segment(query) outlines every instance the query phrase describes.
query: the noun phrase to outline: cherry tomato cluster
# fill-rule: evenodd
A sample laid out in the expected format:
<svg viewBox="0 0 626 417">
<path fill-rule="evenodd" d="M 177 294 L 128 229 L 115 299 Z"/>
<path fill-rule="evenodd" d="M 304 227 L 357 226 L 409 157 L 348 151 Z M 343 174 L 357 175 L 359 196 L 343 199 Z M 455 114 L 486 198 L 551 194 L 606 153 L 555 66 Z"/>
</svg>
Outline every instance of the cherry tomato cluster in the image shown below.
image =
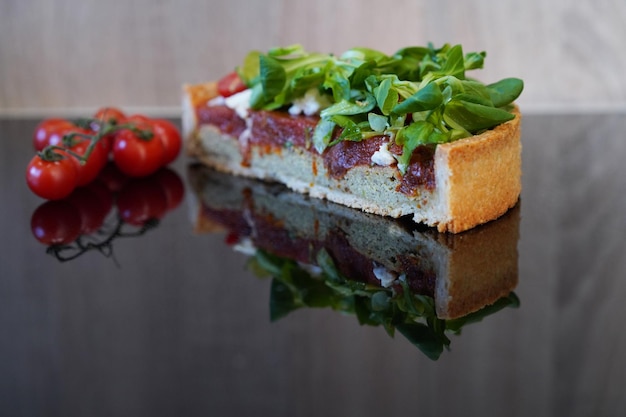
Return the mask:
<svg viewBox="0 0 626 417">
<path fill-rule="evenodd" d="M 50 200 L 59 200 L 67 197 L 77 188 L 91 183 L 108 163 L 112 159 L 121 172 L 131 177 L 146 177 L 175 160 L 180 152 L 182 144 L 180 133 L 175 125 L 168 120 L 151 118 L 141 115 L 126 116 L 121 110 L 113 107 L 105 107 L 96 112 L 91 118 L 75 121 L 56 118 L 43 120 L 37 127 L 34 134 L 33 144 L 37 153 L 29 162 L 26 173 L 26 180 L 29 187 L 38 196 Z"/>
<path fill-rule="evenodd" d="M 49 246 L 66 246 L 75 242 L 87 249 L 91 249 L 110 244 L 110 240 L 120 234 L 121 225 L 125 224 L 142 227 L 151 222 L 160 220 L 169 212 L 179 206 L 184 197 L 184 184 L 175 172 L 166 167 L 147 177 L 133 178 L 124 174 L 113 162 L 109 162 L 103 168 L 95 180 L 83 187 L 76 188 L 67 198 L 44 201 L 31 215 L 31 230 L 35 238 L 42 243 Z M 115 213 L 116 225 L 112 227 L 106 223 L 113 217 L 111 213 Z M 83 245 L 85 239 L 89 239 L 89 245 Z"/>
</svg>

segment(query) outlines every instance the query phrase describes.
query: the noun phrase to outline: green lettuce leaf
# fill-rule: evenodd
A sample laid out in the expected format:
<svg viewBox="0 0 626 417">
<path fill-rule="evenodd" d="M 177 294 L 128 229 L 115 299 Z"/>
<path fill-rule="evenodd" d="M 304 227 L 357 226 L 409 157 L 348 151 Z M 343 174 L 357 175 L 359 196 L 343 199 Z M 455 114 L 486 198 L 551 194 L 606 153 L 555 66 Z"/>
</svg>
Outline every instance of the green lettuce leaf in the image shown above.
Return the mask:
<svg viewBox="0 0 626 417">
<path fill-rule="evenodd" d="M 276 110 L 288 106 L 296 99 L 302 97 L 311 89 L 317 89 L 331 104 L 320 112 L 320 120 L 313 134 L 312 141 L 315 149 L 321 153 L 341 140 L 357 140 L 377 135 L 387 135 L 403 147 L 403 155 L 398 162 L 401 167 L 406 164 L 415 148 L 424 144 L 440 144 L 476 134 L 512 119 L 511 104 L 523 91 L 523 82 L 516 78 L 507 78 L 488 85 L 466 77 L 466 72 L 483 68 L 486 52 L 464 52 L 462 46 L 445 44 L 437 49 L 431 44 L 424 46 L 413 46 L 401 49 L 391 55 L 370 48 L 352 48 L 339 56 L 307 52 L 300 44 L 270 49 L 267 53 L 251 51 L 237 70 L 244 81 L 252 90 L 250 105 L 254 109 Z M 336 127 L 343 129 L 341 134 L 332 139 Z"/>
</svg>

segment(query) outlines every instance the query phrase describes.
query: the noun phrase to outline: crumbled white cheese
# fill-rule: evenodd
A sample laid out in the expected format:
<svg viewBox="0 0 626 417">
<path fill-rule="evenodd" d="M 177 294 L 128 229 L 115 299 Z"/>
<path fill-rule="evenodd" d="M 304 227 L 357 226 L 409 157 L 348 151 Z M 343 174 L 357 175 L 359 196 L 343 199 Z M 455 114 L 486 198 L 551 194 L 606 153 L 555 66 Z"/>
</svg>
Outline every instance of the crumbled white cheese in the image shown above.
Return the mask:
<svg viewBox="0 0 626 417">
<path fill-rule="evenodd" d="M 224 97 L 220 95 L 221 96 L 217 96 L 211 99 L 207 102 L 208 106 L 216 106 L 225 105 L 225 99 Z"/>
<path fill-rule="evenodd" d="M 386 288 L 390 286 L 395 281 L 397 277 L 395 273 L 389 270 L 385 267 L 381 265 L 374 264 L 373 272 L 376 278 L 380 281 L 382 286 Z"/>
<path fill-rule="evenodd" d="M 228 107 L 234 110 L 240 117 L 244 119 L 248 116 L 248 112 L 250 108 L 250 101 L 252 93 L 252 89 L 247 89 L 232 95 L 228 97 L 224 98 L 224 104 Z"/>
<path fill-rule="evenodd" d="M 248 144 L 251 136 L 252 130 L 252 119 L 250 118 L 246 118 L 245 120 L 246 124 L 246 128 L 243 130 L 238 139 L 241 147 L 241 149 L 246 149 L 248 148 Z"/>
<path fill-rule="evenodd" d="M 320 267 L 316 265 L 301 263 L 299 263 L 299 265 L 303 270 L 307 272 L 314 277 L 318 277 L 322 275 L 323 271 L 324 270 Z"/>
<path fill-rule="evenodd" d="M 396 160 L 393 155 L 388 149 L 389 142 L 384 142 L 380 147 L 378 151 L 374 152 L 371 157 L 372 163 L 382 166 L 388 166 L 393 164 Z"/>
<path fill-rule="evenodd" d="M 318 88 L 313 88 L 308 90 L 303 97 L 295 99 L 288 111 L 290 115 L 298 115 L 303 114 L 309 116 L 318 114 L 322 110 L 330 105 L 330 103 L 328 99 L 320 94 Z"/>
<path fill-rule="evenodd" d="M 237 243 L 233 246 L 233 250 L 250 256 L 254 255 L 256 252 L 257 248 L 249 237 L 247 237 L 242 239 Z"/>
</svg>

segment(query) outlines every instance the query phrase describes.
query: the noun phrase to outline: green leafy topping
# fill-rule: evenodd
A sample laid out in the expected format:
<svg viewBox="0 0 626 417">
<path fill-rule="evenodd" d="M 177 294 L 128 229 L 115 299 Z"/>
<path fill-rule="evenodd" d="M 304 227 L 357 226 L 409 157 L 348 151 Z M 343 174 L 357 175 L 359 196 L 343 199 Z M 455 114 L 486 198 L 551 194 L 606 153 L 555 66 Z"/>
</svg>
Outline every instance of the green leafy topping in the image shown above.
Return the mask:
<svg viewBox="0 0 626 417">
<path fill-rule="evenodd" d="M 259 57 L 260 73 L 260 77 L 264 99 L 271 99 L 279 94 L 283 91 L 287 78 L 286 72 L 280 62 L 269 56 L 262 55 Z"/>
<path fill-rule="evenodd" d="M 392 113 L 399 115 L 418 112 L 421 112 L 429 110 L 433 110 L 440 106 L 443 102 L 443 96 L 439 87 L 434 83 L 430 83 L 425 86 L 414 93 L 398 104 L 392 109 Z"/>
<path fill-rule="evenodd" d="M 322 118 L 317 124 L 313 134 L 312 141 L 314 147 L 320 154 L 329 146 L 336 123 L 330 119 L 326 118 Z"/>
<path fill-rule="evenodd" d="M 368 122 L 370 127 L 373 131 L 378 133 L 383 132 L 389 127 L 389 122 L 387 117 L 373 113 L 368 113 Z"/>
<path fill-rule="evenodd" d="M 251 108 L 271 110 L 287 106 L 313 88 L 326 97 L 331 105 L 321 111 L 319 123 L 313 135 L 313 144 L 319 153 L 341 140 L 359 140 L 378 135 L 387 135 L 403 147 L 403 155 L 397 158 L 401 171 L 415 148 L 422 145 L 444 143 L 476 134 L 512 119 L 511 104 L 523 91 L 523 81 L 516 78 L 507 78 L 489 85 L 466 78 L 466 71 L 482 68 L 486 54 L 482 52 L 464 53 L 461 45 L 444 44 L 440 49 L 432 46 L 403 48 L 391 55 L 367 48 L 353 48 L 338 56 L 331 54 L 309 53 L 299 45 L 271 49 L 266 53 L 251 51 L 238 71 L 245 83 L 252 88 Z M 337 137 L 333 136 L 338 129 L 343 129 Z"/>
<path fill-rule="evenodd" d="M 270 292 L 270 320 L 276 321 L 299 309 L 306 308 L 329 308 L 341 312 L 355 315 L 360 325 L 382 326 L 392 338 L 397 331 L 432 360 L 437 360 L 451 342 L 447 334 L 459 334 L 464 326 L 478 322 L 506 307 L 519 307 L 519 300 L 513 292 L 493 304 L 461 318 L 450 320 L 439 319 L 436 315 L 433 297 L 413 293 L 405 280 L 397 280 L 401 289 L 385 288 L 350 279 L 339 271 L 329 253 L 324 248 L 317 253 L 316 263 L 322 272 L 318 274 L 313 274 L 296 261 L 270 254 L 260 249 L 250 260 L 248 266 L 260 277 L 272 277 Z"/>
<path fill-rule="evenodd" d="M 434 144 L 447 142 L 451 136 L 450 133 L 445 133 L 434 127 L 433 124 L 423 120 L 419 120 L 400 130 L 396 137 L 396 143 L 403 147 L 403 154 L 396 157 L 400 171 L 404 174 L 410 162 L 413 151 L 419 146 L 429 144 Z"/>
<path fill-rule="evenodd" d="M 507 78 L 486 86 L 493 104 L 496 107 L 503 107 L 509 104 L 517 98 L 521 93 L 523 89 L 523 83 L 520 79 L 514 78 Z"/>
</svg>

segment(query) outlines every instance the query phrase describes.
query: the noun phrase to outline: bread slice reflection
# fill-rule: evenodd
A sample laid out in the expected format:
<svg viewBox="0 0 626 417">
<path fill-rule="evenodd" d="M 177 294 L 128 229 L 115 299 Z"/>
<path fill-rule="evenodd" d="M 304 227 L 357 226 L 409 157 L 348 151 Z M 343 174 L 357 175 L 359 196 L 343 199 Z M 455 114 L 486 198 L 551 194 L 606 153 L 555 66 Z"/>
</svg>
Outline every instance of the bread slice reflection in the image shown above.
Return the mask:
<svg viewBox="0 0 626 417">
<path fill-rule="evenodd" d="M 192 165 L 189 169 L 190 182 L 199 201 L 195 227 L 198 233 L 225 231 L 235 248 L 253 254 L 259 249 L 272 256 L 289 259 L 312 270 L 319 270 L 320 252 L 326 253 L 340 275 L 369 285 L 401 291 L 403 287 L 414 293 L 433 298 L 437 318 L 446 320 L 460 318 L 492 304 L 511 293 L 518 283 L 519 205 L 500 219 L 460 234 L 439 233 L 434 229 L 415 226 L 412 222 L 380 217 L 290 191 L 282 185 L 262 182 L 220 173 L 200 165 Z"/>
</svg>

